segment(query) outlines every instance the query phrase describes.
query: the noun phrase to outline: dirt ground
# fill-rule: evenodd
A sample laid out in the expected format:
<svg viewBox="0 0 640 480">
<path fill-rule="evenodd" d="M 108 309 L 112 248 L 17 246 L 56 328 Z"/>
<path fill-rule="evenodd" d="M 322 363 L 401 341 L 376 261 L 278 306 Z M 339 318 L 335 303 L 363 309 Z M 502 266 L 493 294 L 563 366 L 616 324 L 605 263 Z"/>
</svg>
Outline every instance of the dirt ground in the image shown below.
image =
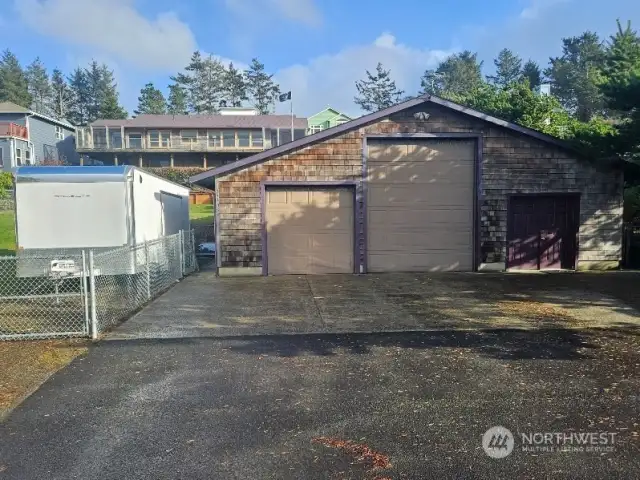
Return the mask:
<svg viewBox="0 0 640 480">
<path fill-rule="evenodd" d="M 74 340 L 55 340 L 51 341 L 36 341 L 0 342 L 0 420 L 26 396 L 31 393 L 51 375 L 68 364 L 76 357 L 87 352 L 86 342 Z"/>
</svg>

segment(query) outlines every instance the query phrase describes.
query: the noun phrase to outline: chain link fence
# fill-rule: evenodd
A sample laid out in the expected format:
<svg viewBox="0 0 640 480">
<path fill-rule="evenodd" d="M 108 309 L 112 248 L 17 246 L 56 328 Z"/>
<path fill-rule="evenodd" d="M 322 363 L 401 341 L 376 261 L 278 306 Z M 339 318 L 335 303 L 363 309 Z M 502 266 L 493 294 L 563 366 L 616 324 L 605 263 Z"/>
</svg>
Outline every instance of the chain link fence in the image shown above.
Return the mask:
<svg viewBox="0 0 640 480">
<path fill-rule="evenodd" d="M 149 301 L 164 292 L 184 276 L 198 270 L 194 237 L 192 230 L 183 232 L 131 247 L 126 247 L 105 251 L 86 250 L 71 252 L 62 251 L 33 254 L 20 254 L 15 257 L 0 257 L 0 340 L 90 336 L 95 338 L 107 329 L 129 316 Z"/>
</svg>

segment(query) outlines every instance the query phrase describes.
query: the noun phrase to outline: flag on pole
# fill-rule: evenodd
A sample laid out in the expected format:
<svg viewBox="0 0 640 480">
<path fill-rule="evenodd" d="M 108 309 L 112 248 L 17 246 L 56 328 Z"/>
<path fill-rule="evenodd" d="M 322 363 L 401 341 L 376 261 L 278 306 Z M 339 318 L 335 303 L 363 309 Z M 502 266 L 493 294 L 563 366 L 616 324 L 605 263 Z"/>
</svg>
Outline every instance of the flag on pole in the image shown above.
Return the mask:
<svg viewBox="0 0 640 480">
<path fill-rule="evenodd" d="M 284 93 L 279 95 L 279 100 L 280 102 L 284 102 L 288 100 L 291 100 L 291 91 Z"/>
</svg>

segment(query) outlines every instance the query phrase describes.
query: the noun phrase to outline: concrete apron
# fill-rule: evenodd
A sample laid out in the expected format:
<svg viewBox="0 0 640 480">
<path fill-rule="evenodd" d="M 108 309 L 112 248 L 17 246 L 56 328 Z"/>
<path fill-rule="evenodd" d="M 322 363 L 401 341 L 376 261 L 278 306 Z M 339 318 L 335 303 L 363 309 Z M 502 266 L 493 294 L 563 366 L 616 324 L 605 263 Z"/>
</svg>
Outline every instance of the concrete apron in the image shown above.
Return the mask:
<svg viewBox="0 0 640 480">
<path fill-rule="evenodd" d="M 566 329 L 640 327 L 640 316 L 636 310 L 621 304 L 619 300 L 570 286 L 564 289 L 504 292 L 483 281 L 486 274 L 432 274 L 420 273 L 352 275 L 291 276 L 236 278 L 219 278 L 212 272 L 200 272 L 185 279 L 107 335 L 105 339 L 171 338 L 313 333 L 360 333 L 410 331 L 509 329 Z"/>
</svg>

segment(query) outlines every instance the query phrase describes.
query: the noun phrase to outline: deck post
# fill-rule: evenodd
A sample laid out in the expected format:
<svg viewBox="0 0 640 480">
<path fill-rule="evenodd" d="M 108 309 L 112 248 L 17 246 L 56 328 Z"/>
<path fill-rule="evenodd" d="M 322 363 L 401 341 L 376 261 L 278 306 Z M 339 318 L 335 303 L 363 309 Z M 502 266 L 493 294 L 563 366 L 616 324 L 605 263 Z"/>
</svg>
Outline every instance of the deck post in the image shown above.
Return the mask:
<svg viewBox="0 0 640 480">
<path fill-rule="evenodd" d="M 207 169 L 207 154 L 205 153 L 203 153 L 203 168 Z"/>
<path fill-rule="evenodd" d="M 174 166 L 174 154 L 172 153 L 170 153 L 170 167 L 173 168 Z"/>
</svg>

